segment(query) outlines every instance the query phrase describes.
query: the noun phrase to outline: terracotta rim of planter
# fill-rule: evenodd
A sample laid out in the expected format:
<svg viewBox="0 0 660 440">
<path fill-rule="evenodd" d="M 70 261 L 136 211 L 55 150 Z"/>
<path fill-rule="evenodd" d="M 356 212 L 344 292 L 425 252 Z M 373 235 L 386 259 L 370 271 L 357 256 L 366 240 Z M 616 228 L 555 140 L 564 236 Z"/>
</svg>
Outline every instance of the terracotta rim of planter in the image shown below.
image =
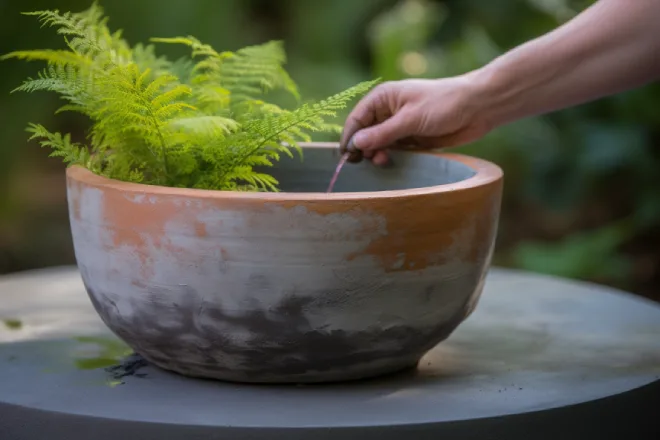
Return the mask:
<svg viewBox="0 0 660 440">
<path fill-rule="evenodd" d="M 128 193 L 144 194 L 145 193 L 196 198 L 253 200 L 258 201 L 334 200 L 392 199 L 451 192 L 462 191 L 489 184 L 502 178 L 503 173 L 500 167 L 488 161 L 467 155 L 453 153 L 426 151 L 416 151 L 409 154 L 425 154 L 458 162 L 475 171 L 474 175 L 464 180 L 454 183 L 410 189 L 375 191 L 337 192 L 330 193 L 318 192 L 244 192 L 169 187 L 120 181 L 100 176 L 81 166 L 72 166 L 67 169 L 67 176 L 91 186 L 111 188 Z M 327 142 L 299 143 L 301 148 L 322 148 L 338 151 L 338 143 Z"/>
</svg>

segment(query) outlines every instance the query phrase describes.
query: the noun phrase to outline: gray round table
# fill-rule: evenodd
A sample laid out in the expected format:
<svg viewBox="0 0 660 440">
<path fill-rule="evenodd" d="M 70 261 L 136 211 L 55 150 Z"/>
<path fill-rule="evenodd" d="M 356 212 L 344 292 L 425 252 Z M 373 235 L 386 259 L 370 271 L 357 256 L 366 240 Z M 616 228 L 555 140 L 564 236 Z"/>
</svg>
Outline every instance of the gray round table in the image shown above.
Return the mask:
<svg viewBox="0 0 660 440">
<path fill-rule="evenodd" d="M 83 440 L 312 439 L 517 439 L 660 438 L 657 420 L 660 412 L 660 306 L 612 289 L 512 271 L 494 269 L 490 273 L 483 296 L 474 314 L 446 341 L 430 352 L 416 370 L 374 380 L 341 384 L 310 386 L 255 386 L 189 379 L 147 365 L 131 376 L 116 380 L 104 367 L 125 356 L 123 345 L 106 329 L 91 306 L 75 267 L 28 272 L 0 279 L 0 440 Z"/>
</svg>

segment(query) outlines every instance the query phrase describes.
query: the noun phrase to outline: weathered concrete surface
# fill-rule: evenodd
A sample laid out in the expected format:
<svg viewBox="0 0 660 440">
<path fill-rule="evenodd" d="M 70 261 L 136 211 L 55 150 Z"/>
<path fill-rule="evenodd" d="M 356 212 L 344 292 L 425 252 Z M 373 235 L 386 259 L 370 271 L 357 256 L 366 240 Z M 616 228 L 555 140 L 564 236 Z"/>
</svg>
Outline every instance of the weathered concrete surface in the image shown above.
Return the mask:
<svg viewBox="0 0 660 440">
<path fill-rule="evenodd" d="M 21 320 L 22 328 L 14 330 L 0 326 L 0 438 L 10 440 L 118 440 L 249 440 L 350 440 L 467 439 L 554 440 L 628 438 L 639 440 L 660 438 L 657 416 L 660 400 L 660 307 L 614 290 L 583 284 L 495 269 L 489 274 L 479 308 L 455 333 L 426 356 L 417 371 L 367 381 L 315 386 L 258 386 L 189 379 L 151 367 L 139 371 L 147 376 L 125 378 L 125 384 L 111 387 L 104 369 L 76 370 L 76 361 L 100 356 L 114 339 L 92 308 L 76 268 L 33 272 L 0 279 L 0 317 Z M 77 339 L 92 336 L 96 344 Z"/>
<path fill-rule="evenodd" d="M 89 295 L 102 320 L 137 352 L 157 365 L 182 374 L 246 382 L 315 382 L 364 378 L 414 366 L 424 353 L 451 334 L 476 305 L 493 250 L 500 206 L 502 173 L 495 165 L 463 156 L 402 153 L 394 159 L 399 167 L 379 172 L 351 169 L 337 187 L 361 192 L 327 194 L 315 193 L 246 194 L 163 188 L 110 181 L 80 168 L 68 169 L 68 194 L 76 257 Z M 335 164 L 332 147 L 307 147 L 303 164 L 297 158 L 284 163 L 276 171 L 286 190 L 326 186 Z M 362 192 L 380 182 L 387 191 Z"/>
</svg>

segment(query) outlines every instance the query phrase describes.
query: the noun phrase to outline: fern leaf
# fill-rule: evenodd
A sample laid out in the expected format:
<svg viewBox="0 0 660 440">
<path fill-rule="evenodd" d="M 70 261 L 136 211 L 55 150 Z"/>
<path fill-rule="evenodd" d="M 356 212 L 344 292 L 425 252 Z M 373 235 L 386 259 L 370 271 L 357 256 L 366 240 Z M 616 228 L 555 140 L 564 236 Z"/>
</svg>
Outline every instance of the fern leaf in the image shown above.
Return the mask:
<svg viewBox="0 0 660 440">
<path fill-rule="evenodd" d="M 182 44 L 192 48 L 192 57 L 208 57 L 216 59 L 222 59 L 226 57 L 231 56 L 231 52 L 227 52 L 219 53 L 209 45 L 203 43 L 193 36 L 186 37 L 160 38 L 151 38 L 150 41 L 158 43 L 173 44 Z"/>
<path fill-rule="evenodd" d="M 186 57 L 182 57 L 170 63 L 167 68 L 167 73 L 171 74 L 179 79 L 180 82 L 184 84 L 189 84 L 191 79 L 192 71 L 194 67 L 194 62 Z M 163 72 L 159 74 L 166 74 Z"/>
<path fill-rule="evenodd" d="M 177 79 L 176 77 L 172 75 L 167 74 L 159 76 L 152 81 L 144 89 L 144 96 L 151 100 L 160 90 L 165 88 L 171 85 L 176 83 Z"/>
<path fill-rule="evenodd" d="M 306 104 L 291 113 L 286 113 L 247 124 L 246 129 L 261 134 L 263 138 L 262 142 L 259 146 L 283 133 L 289 131 L 294 127 L 309 122 L 308 129 L 314 129 L 323 126 L 323 122 L 320 116 L 335 116 L 337 111 L 346 107 L 347 103 L 356 96 L 363 94 L 374 86 L 379 80 L 363 82 L 344 91 L 319 102 L 312 104 Z"/>
<path fill-rule="evenodd" d="M 83 114 L 87 114 L 86 108 L 84 106 L 78 105 L 67 104 L 58 108 L 55 112 L 55 114 L 57 114 L 68 111 L 73 112 L 75 112 Z"/>
<path fill-rule="evenodd" d="M 62 50 L 57 50 L 43 49 L 41 50 L 35 50 L 17 51 L 11 52 L 0 57 L 0 60 L 6 60 L 12 58 L 29 61 L 45 61 L 53 64 L 62 65 L 70 64 L 77 65 L 83 65 L 87 66 L 91 65 L 91 60 L 74 52 Z"/>
<path fill-rule="evenodd" d="M 179 84 L 172 88 L 166 92 L 162 93 L 157 96 L 152 100 L 151 104 L 154 108 L 158 110 L 183 97 L 191 94 L 191 90 L 188 86 Z M 138 83 L 137 88 L 141 87 Z M 194 107 L 190 106 L 188 107 L 194 109 Z"/>
<path fill-rule="evenodd" d="M 225 84 L 258 86 L 267 91 L 282 88 L 292 94 L 296 99 L 300 99 L 300 95 L 296 85 L 283 67 L 286 62 L 286 56 L 282 41 L 271 41 L 261 45 L 250 46 L 239 50 L 236 54 L 228 59 L 223 68 L 223 80 Z"/>
<path fill-rule="evenodd" d="M 73 111 L 87 115 L 92 121 L 87 146 L 72 142 L 69 135 L 48 132 L 43 126 L 34 124 L 29 127 L 33 139 L 40 138 L 40 144 L 51 149 L 51 155 L 61 157 L 66 164 L 81 164 L 98 173 L 115 179 L 161 185 L 239 191 L 277 191 L 278 181 L 263 171 L 285 156 L 302 155 L 299 142 L 312 140 L 310 133 L 321 131 L 337 133 L 341 127 L 328 121 L 353 98 L 367 91 L 375 82 L 366 82 L 319 102 L 305 104 L 294 110 L 287 110 L 267 101 L 264 96 L 272 90 L 284 90 L 300 100 L 297 87 L 285 69 L 286 57 L 283 45 L 279 40 L 243 48 L 237 51 L 218 51 L 194 37 L 154 38 L 153 43 L 180 44 L 190 47 L 191 55 L 172 62 L 156 53 L 153 44 L 130 46 L 122 36 L 122 30 L 111 31 L 102 8 L 95 1 L 88 9 L 77 13 L 50 10 L 30 12 L 42 26 L 54 27 L 66 44 L 66 50 L 39 49 L 15 51 L 2 56 L 1 60 L 45 61 L 46 67 L 34 78 L 29 78 L 13 91 L 54 91 L 66 101 L 56 112 Z"/>
<path fill-rule="evenodd" d="M 144 45 L 139 43 L 132 48 L 132 60 L 138 65 L 141 70 L 145 70 L 149 69 L 153 74 L 152 80 L 162 75 L 169 75 L 172 70 L 175 69 L 175 63 L 170 62 L 166 57 L 156 55 L 154 45 Z M 180 77 L 175 72 L 174 76 Z"/>
<path fill-rule="evenodd" d="M 58 10 L 44 10 L 24 13 L 24 15 L 34 15 L 42 23 L 42 27 L 48 26 L 53 27 L 57 27 L 57 33 L 63 35 L 67 44 L 72 51 L 79 54 L 83 54 L 92 51 L 101 52 L 102 50 L 93 36 L 92 31 L 93 20 L 99 20 L 100 18 L 96 12 L 98 8 L 95 3 L 88 14 L 74 14 L 70 12 L 60 14 Z M 91 14 L 91 10 L 96 11 Z"/>
<path fill-rule="evenodd" d="M 44 126 L 37 124 L 30 124 L 26 130 L 33 135 L 28 138 L 31 140 L 41 138 L 39 142 L 41 146 L 51 148 L 50 157 L 61 157 L 63 162 L 69 165 L 74 165 L 89 166 L 90 160 L 90 155 L 87 149 L 79 144 L 71 142 L 70 134 L 63 135 L 59 133 L 51 133 Z"/>
<path fill-rule="evenodd" d="M 235 185 L 241 185 L 246 186 L 252 191 L 256 190 L 271 191 L 275 192 L 278 191 L 277 186 L 279 182 L 273 177 L 267 174 L 255 172 L 250 166 L 239 166 L 234 168 L 224 177 L 228 183 Z"/>
<path fill-rule="evenodd" d="M 171 128 L 175 130 L 179 129 L 187 132 L 196 133 L 203 136 L 214 137 L 212 136 L 223 137 L 230 133 L 239 129 L 240 124 L 232 119 L 219 116 L 211 116 L 203 115 L 201 116 L 196 116 L 173 119 L 170 123 Z"/>
<path fill-rule="evenodd" d="M 44 91 L 50 91 L 58 93 L 61 97 L 80 110 L 85 109 L 91 105 L 93 89 L 91 81 L 87 78 L 79 73 L 79 71 L 72 66 L 52 65 L 40 72 L 38 79 L 28 79 L 20 86 L 14 89 L 12 93 L 19 91 L 27 92 Z M 89 114 L 85 110 L 84 113 Z"/>
<path fill-rule="evenodd" d="M 325 126 L 322 116 L 334 116 L 338 110 L 344 108 L 351 99 L 366 92 L 376 84 L 379 80 L 363 82 L 340 93 L 334 95 L 317 103 L 307 104 L 292 112 L 285 112 L 248 122 L 244 126 L 244 131 L 252 135 L 252 140 L 242 152 L 237 154 L 236 169 L 241 169 L 256 156 L 265 149 L 273 149 L 277 151 L 287 153 L 289 147 L 301 151 L 296 139 L 304 136 L 301 127 L 312 131 L 317 130 Z M 278 142 L 283 139 L 289 142 L 287 147 Z M 224 176 L 228 179 L 235 174 L 231 171 Z"/>
<path fill-rule="evenodd" d="M 183 44 L 192 48 L 192 56 L 204 58 L 194 66 L 193 71 L 196 75 L 191 81 L 200 84 L 214 83 L 228 89 L 237 95 L 235 101 L 240 102 L 245 99 L 251 99 L 252 95 L 259 94 L 272 90 L 281 88 L 291 93 L 296 99 L 300 99 L 299 92 L 295 83 L 283 67 L 286 61 L 286 55 L 281 41 L 273 41 L 260 45 L 256 45 L 243 48 L 236 52 L 218 52 L 209 45 L 190 37 L 154 38 L 150 41 L 171 44 Z"/>
</svg>

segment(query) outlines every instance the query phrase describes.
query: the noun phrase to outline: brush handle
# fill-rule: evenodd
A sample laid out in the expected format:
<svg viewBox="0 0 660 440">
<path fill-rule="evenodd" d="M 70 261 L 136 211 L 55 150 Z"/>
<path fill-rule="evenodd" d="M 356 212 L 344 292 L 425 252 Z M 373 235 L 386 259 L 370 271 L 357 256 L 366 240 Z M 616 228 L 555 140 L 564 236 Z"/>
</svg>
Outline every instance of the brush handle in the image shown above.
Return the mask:
<svg viewBox="0 0 660 440">
<path fill-rule="evenodd" d="M 353 163 L 360 163 L 363 159 L 363 155 L 362 151 L 356 148 L 353 141 L 353 136 L 348 141 L 345 146 L 340 146 L 340 151 L 342 155 L 349 153 L 346 162 Z"/>
</svg>

